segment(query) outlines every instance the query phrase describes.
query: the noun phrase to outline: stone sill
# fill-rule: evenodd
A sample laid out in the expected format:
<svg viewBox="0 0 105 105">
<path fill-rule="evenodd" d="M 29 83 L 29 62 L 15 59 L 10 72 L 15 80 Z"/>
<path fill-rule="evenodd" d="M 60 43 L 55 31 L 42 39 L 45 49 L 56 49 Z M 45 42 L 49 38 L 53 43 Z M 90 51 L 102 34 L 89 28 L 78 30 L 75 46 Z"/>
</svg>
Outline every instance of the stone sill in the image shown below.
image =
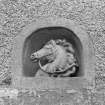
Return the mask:
<svg viewBox="0 0 105 105">
<path fill-rule="evenodd" d="M 85 87 L 89 86 L 89 83 L 85 78 L 81 77 L 65 78 L 55 78 L 45 77 L 47 78 L 43 77 L 38 78 L 32 77 L 34 78 L 30 77 L 17 77 L 17 79 L 13 81 L 12 87 L 17 88 L 23 88 L 34 89 L 38 90 L 42 89 L 40 90 L 47 89 L 75 89 L 77 90 L 82 88 Z"/>
</svg>

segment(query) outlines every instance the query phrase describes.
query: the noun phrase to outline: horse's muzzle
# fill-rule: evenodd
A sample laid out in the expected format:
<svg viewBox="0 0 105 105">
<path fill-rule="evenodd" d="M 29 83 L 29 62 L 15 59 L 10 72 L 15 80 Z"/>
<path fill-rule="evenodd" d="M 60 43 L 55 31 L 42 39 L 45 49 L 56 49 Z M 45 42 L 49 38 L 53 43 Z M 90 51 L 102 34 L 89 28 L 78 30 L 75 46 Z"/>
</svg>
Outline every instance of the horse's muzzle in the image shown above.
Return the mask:
<svg viewBox="0 0 105 105">
<path fill-rule="evenodd" d="M 36 62 L 38 62 L 39 58 L 35 57 L 35 55 L 33 53 L 30 57 L 31 61 Z"/>
</svg>

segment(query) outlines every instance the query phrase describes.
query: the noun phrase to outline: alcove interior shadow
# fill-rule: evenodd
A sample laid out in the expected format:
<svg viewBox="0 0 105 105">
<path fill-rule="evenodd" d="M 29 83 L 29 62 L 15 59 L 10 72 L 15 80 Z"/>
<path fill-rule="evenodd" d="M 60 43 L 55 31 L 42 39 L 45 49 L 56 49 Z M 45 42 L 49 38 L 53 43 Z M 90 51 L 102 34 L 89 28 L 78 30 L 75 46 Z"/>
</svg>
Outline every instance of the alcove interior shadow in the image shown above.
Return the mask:
<svg viewBox="0 0 105 105">
<path fill-rule="evenodd" d="M 83 58 L 82 54 L 83 52 L 82 49 L 83 51 L 82 45 L 80 40 L 73 31 L 70 30 L 64 27 L 44 27 L 46 28 L 41 28 L 35 31 L 28 37 L 26 39 L 24 43 L 23 50 L 22 58 L 23 72 L 23 76 L 30 77 L 34 77 L 37 72 L 39 68 L 39 67 L 38 63 L 33 63 L 30 59 L 30 55 L 34 52 L 38 50 L 43 47 L 44 44 L 45 46 L 45 43 L 52 39 L 65 39 L 72 44 L 74 49 L 75 49 L 75 53 L 79 66 L 78 73 L 77 71 L 74 75 L 74 77 L 81 76 L 83 76 L 84 73 L 83 68 L 82 61 L 83 63 L 82 58 Z"/>
</svg>

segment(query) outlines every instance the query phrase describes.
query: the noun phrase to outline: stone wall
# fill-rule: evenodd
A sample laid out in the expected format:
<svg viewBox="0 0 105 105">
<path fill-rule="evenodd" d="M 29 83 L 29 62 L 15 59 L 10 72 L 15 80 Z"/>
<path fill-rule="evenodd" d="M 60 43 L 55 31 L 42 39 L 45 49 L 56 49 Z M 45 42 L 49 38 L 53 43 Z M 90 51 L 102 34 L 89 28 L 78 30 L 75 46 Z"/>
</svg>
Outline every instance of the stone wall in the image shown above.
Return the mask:
<svg viewBox="0 0 105 105">
<path fill-rule="evenodd" d="M 13 76 L 11 70 L 12 54 L 15 42 L 15 39 L 23 29 L 25 27 L 33 22 L 35 22 L 39 20 L 40 19 L 44 19 L 48 17 L 60 18 L 64 18 L 69 19 L 75 22 L 76 24 L 81 26 L 82 30 L 83 30 L 89 35 L 90 39 L 92 42 L 94 47 L 96 63 L 95 61 L 95 88 L 90 87 L 90 86 L 78 92 L 72 92 L 68 93 L 64 90 L 59 90 L 55 89 L 54 91 L 48 90 L 34 92 L 34 94 L 39 93 L 37 94 L 42 94 L 42 96 L 38 95 L 32 96 L 34 90 L 27 90 L 26 88 L 25 92 L 20 92 L 24 89 L 20 89 L 17 97 L 16 98 L 6 97 L 9 95 L 3 96 L 1 95 L 0 104 L 3 105 L 11 104 L 12 105 L 32 105 L 30 104 L 35 105 L 34 104 L 38 105 L 38 103 L 42 105 L 70 105 L 68 104 L 75 105 L 104 105 L 105 103 L 105 91 L 104 93 L 105 85 L 105 33 L 105 4 L 104 0 L 1 0 L 0 3 L 0 77 L 1 85 L 7 85 L 11 83 L 10 80 L 12 80 Z M 30 101 L 34 103 L 27 103 Z M 25 101 L 27 98 L 29 101 Z M 23 98 L 18 98 L 18 97 L 22 97 Z M 9 87 L 8 86 L 7 91 Z"/>
</svg>

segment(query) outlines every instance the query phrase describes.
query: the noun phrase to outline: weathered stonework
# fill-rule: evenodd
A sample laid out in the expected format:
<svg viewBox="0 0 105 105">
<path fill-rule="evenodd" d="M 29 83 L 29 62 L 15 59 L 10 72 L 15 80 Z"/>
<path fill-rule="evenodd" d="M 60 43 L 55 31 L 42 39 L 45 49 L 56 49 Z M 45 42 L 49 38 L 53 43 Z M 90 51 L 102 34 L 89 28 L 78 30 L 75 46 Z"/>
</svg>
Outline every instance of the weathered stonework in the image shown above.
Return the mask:
<svg viewBox="0 0 105 105">
<path fill-rule="evenodd" d="M 87 88 L 91 87 L 91 89 L 85 89 L 79 93 L 83 93 L 83 97 L 84 97 L 82 101 L 73 101 L 78 103 L 74 103 L 74 104 L 81 105 L 94 105 L 92 104 L 97 105 L 97 104 L 104 105 L 105 103 L 105 74 L 105 70 L 104 72 L 105 66 L 105 16 L 105 4 L 104 0 L 103 1 L 95 0 L 97 1 L 91 0 L 72 0 L 74 1 L 66 0 L 56 0 L 58 1 L 52 0 L 23 0 L 1 0 L 0 3 L 0 80 L 3 85 L 3 81 L 7 78 L 11 76 L 12 76 L 14 82 L 14 79 L 15 76 L 11 74 L 11 70 L 13 58 L 13 51 L 15 43 L 16 38 L 18 38 L 24 27 L 28 25 L 34 23 L 39 21 L 37 20 L 45 20 L 47 18 L 53 18 L 60 19 L 58 18 L 66 19 L 71 21 L 71 20 L 77 25 L 84 31 L 86 32 L 93 45 L 95 58 L 95 76 L 91 77 L 95 77 L 93 81 L 95 80 L 95 91 L 90 85 Z M 17 99 L 11 100 L 6 97 L 4 99 L 4 97 L 0 99 L 1 104 L 13 104 L 17 105 L 21 104 L 26 105 L 24 98 L 16 100 Z M 47 103 L 49 99 L 54 100 L 51 96 L 47 101 L 45 98 L 39 98 L 35 97 L 36 101 L 40 103 L 47 104 L 45 103 L 49 104 L 52 102 Z M 65 104 L 63 103 L 67 104 L 69 103 L 73 104 L 71 100 L 67 103 L 63 100 L 67 99 L 60 98 L 61 101 L 57 101 L 58 103 L 53 103 L 57 105 L 61 104 L 60 103 Z M 58 94 L 58 90 L 55 91 L 57 92 L 51 92 L 53 93 L 48 92 L 50 95 L 53 94 L 52 96 L 56 94 Z M 69 96 L 64 94 L 66 92 L 62 93 L 65 97 Z M 27 97 L 28 94 L 26 92 L 25 96 Z M 46 93 L 47 95 L 46 91 L 41 93 Z M 32 101 L 32 98 L 28 99 Z M 85 91 L 87 92 L 85 94 L 84 90 Z M 21 82 L 21 78 L 19 78 L 20 80 Z M 30 104 L 32 103 L 28 103 L 28 105 Z M 59 23 L 58 23 L 56 24 L 61 24 Z M 76 98 L 79 99 L 79 97 Z M 99 97 L 96 96 L 101 96 Z M 34 100 L 33 103 L 34 105 Z"/>
<path fill-rule="evenodd" d="M 59 26 L 67 28 L 73 31 L 77 36 L 80 40 L 83 46 L 83 56 L 82 54 L 83 60 L 83 68 L 84 76 L 82 78 L 86 79 L 89 82 L 93 82 L 95 77 L 95 68 L 94 63 L 95 65 L 95 59 L 93 46 L 91 40 L 89 38 L 88 34 L 83 31 L 78 25 L 77 27 L 77 24 L 72 21 L 65 19 L 50 18 L 46 18 L 46 19 L 36 21 L 36 22 L 31 24 L 24 28 L 22 32 L 16 37 L 15 36 L 15 41 L 14 45 L 13 54 L 12 52 L 13 58 L 12 69 L 11 69 L 13 72 L 15 77 L 20 78 L 21 78 L 21 82 L 20 86 L 22 86 L 22 84 L 25 84 L 22 82 L 22 79 L 26 77 L 23 76 L 22 75 L 22 68 L 23 70 L 22 65 L 23 67 L 22 62 L 23 47 L 24 45 L 25 39 L 30 36 L 32 32 L 36 31 L 36 30 L 44 27 L 48 27 Z M 33 79 L 34 81 L 37 81 L 38 78 L 38 81 L 42 81 L 44 78 L 44 77 L 34 77 Z M 33 87 L 37 88 L 38 85 L 37 82 L 35 82 L 35 85 L 33 86 L 31 84 L 31 87 Z M 52 81 L 56 84 L 58 84 L 59 84 L 60 81 L 56 83 L 57 79 Z M 45 80 L 47 84 L 47 85 L 49 84 L 50 80 L 49 79 L 51 78 L 48 78 L 48 80 L 49 82 L 47 83 L 47 79 L 46 79 Z M 65 80 L 64 78 L 65 83 L 67 80 L 68 82 L 72 80 L 73 79 L 69 79 Z M 26 82 L 28 82 L 28 79 L 26 78 Z M 16 87 L 16 81 L 14 81 L 15 85 Z M 61 86 L 58 85 L 59 89 Z M 69 87 L 69 85 L 72 85 L 67 83 Z M 39 83 L 40 85 L 43 83 Z M 60 79 L 61 81 L 63 80 L 61 79 Z M 56 87 L 56 86 L 55 84 L 55 89 Z M 52 87 L 51 83 L 50 84 Z M 25 78 L 24 81 L 25 82 Z M 80 80 L 81 82 L 81 79 Z M 43 88 L 43 85 L 42 86 Z M 45 79 L 46 77 L 47 78 L 46 76 Z"/>
</svg>

